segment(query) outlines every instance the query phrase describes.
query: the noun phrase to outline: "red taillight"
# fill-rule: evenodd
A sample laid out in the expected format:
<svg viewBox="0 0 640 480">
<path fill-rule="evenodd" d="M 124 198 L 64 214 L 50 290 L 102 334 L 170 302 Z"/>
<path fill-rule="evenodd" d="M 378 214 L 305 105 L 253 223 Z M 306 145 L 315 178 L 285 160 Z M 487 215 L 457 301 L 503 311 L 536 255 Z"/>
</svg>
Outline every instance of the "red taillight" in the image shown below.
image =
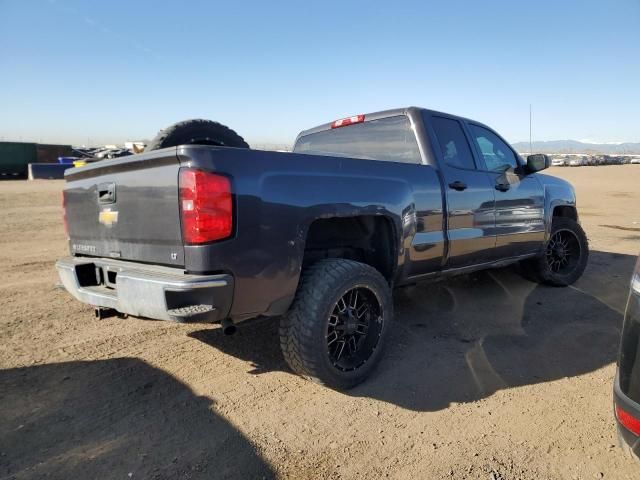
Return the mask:
<svg viewBox="0 0 640 480">
<path fill-rule="evenodd" d="M 364 122 L 365 118 L 365 115 L 356 115 L 349 117 L 345 118 L 334 121 L 331 125 L 332 129 L 350 125 Z"/>
<path fill-rule="evenodd" d="M 62 200 L 63 220 L 65 233 L 69 238 L 69 232 L 67 216 L 66 209 L 66 196 L 64 191 L 62 191 Z"/>
<path fill-rule="evenodd" d="M 621 425 L 636 435 L 640 437 L 640 420 L 634 417 L 630 414 L 624 410 L 618 405 L 616 405 L 615 410 L 616 416 Z"/>
<path fill-rule="evenodd" d="M 227 177 L 194 169 L 181 169 L 179 176 L 180 210 L 181 208 L 183 241 L 187 244 L 199 244 L 224 239 L 231 235 L 233 226 L 231 184 Z"/>
</svg>

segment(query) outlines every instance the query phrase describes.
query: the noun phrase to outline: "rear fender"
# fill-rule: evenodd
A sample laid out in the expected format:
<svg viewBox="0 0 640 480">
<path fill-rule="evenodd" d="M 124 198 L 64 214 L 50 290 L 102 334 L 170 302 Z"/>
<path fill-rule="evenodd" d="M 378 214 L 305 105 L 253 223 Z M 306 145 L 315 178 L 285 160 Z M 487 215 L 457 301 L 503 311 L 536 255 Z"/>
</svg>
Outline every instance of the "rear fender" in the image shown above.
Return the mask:
<svg viewBox="0 0 640 480">
<path fill-rule="evenodd" d="M 394 246 L 394 265 L 403 265 L 405 255 L 402 216 L 416 217 L 407 210 L 413 208 L 411 187 L 407 182 L 385 178 L 360 177 L 347 175 L 267 174 L 262 180 L 261 191 L 264 219 L 278 218 L 282 220 L 282 208 L 290 212 L 284 216 L 290 219 L 297 218 L 295 228 L 291 229 L 292 225 L 285 226 L 280 222 L 278 228 L 289 229 L 288 243 L 292 248 L 289 268 L 295 272 L 295 285 L 290 293 L 292 297 L 297 287 L 310 226 L 317 220 L 326 219 L 365 216 L 382 216 L 391 224 Z M 276 205 L 278 210 L 274 209 L 271 215 L 268 209 Z"/>
</svg>

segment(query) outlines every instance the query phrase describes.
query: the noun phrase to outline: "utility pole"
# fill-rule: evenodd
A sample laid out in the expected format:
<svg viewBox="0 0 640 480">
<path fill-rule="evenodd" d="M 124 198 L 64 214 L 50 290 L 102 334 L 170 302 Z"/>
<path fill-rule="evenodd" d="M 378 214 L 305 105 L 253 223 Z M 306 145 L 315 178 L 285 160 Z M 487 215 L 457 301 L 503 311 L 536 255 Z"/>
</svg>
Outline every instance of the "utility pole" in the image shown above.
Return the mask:
<svg viewBox="0 0 640 480">
<path fill-rule="evenodd" d="M 529 108 L 529 141 L 530 147 L 529 154 L 533 154 L 532 147 L 532 106 L 530 103 Z"/>
</svg>

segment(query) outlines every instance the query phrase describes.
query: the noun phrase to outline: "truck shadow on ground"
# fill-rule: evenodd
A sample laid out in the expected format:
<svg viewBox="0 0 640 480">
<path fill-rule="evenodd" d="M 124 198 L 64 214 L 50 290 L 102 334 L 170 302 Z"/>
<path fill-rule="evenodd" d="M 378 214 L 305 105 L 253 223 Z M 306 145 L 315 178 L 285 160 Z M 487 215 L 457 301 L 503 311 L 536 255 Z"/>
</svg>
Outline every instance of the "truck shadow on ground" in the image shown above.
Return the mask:
<svg viewBox="0 0 640 480">
<path fill-rule="evenodd" d="M 615 361 L 625 304 L 635 256 L 592 251 L 589 265 L 583 277 L 571 288 L 556 288 L 538 285 L 522 278 L 515 267 L 481 272 L 437 283 L 425 284 L 395 291 L 396 323 L 383 360 L 370 380 L 345 394 L 380 399 L 412 410 L 431 411 L 446 408 L 451 402 L 467 402 L 481 399 L 501 389 L 550 381 L 591 372 Z M 251 361 L 254 366 L 253 374 L 287 368 L 278 347 L 277 321 L 265 319 L 241 327 L 236 337 L 224 337 L 219 329 L 195 331 L 190 335 L 231 355 Z"/>
<path fill-rule="evenodd" d="M 196 396 L 188 387 L 167 374 L 137 359 L 121 358 L 102 361 L 73 362 L 0 370 L 0 478 L 42 478 L 77 479 L 138 478 L 150 479 L 181 478 L 274 478 L 274 473 L 246 439 L 226 421 L 211 411 L 211 399 Z"/>
</svg>

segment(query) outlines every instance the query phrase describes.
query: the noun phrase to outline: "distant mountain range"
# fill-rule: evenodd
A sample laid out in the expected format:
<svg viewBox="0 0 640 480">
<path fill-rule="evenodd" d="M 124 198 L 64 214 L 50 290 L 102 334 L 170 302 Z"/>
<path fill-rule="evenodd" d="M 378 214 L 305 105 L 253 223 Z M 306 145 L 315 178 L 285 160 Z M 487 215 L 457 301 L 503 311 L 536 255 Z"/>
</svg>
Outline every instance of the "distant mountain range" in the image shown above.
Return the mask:
<svg viewBox="0 0 640 480">
<path fill-rule="evenodd" d="M 574 140 L 555 140 L 551 141 L 534 141 L 532 144 L 532 149 L 534 153 L 574 153 L 597 154 L 608 154 L 612 155 L 621 154 L 640 154 L 640 143 L 621 143 L 617 144 L 611 143 L 599 144 L 582 142 Z M 511 145 L 519 152 L 529 152 L 530 146 L 528 142 L 518 142 Z"/>
</svg>

